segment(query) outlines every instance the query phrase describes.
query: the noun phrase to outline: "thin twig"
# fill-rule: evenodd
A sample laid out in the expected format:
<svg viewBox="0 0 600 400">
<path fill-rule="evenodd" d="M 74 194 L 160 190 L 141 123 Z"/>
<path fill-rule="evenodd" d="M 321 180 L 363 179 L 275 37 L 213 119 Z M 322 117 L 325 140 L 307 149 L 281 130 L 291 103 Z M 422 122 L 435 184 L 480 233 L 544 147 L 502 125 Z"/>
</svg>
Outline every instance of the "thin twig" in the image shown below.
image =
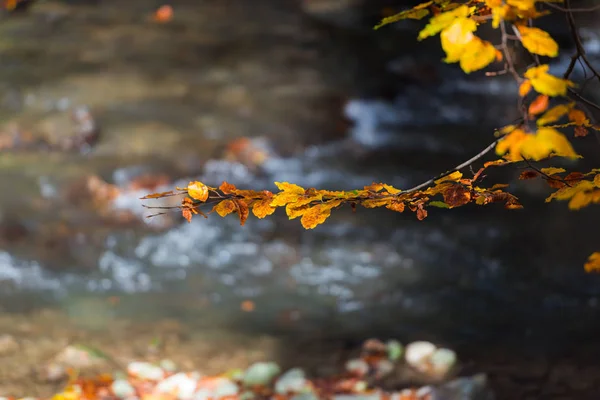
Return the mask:
<svg viewBox="0 0 600 400">
<path fill-rule="evenodd" d="M 473 163 L 482 157 L 495 148 L 496 144 L 504 138 L 498 138 L 485 148 L 474 156 L 450 170 L 445 172 L 418 185 L 407 190 L 402 192 L 402 194 L 412 193 L 430 185 L 435 182 L 435 181 L 451 174 L 454 172 L 471 165 Z"/>
<path fill-rule="evenodd" d="M 586 55 L 585 49 L 582 42 L 579 34 L 577 28 L 573 13 L 570 10 L 570 0 L 565 0 L 567 10 L 566 12 L 570 30 L 577 50 L 580 56 L 583 60 L 587 66 L 597 78 L 600 83 L 600 74 L 595 68 L 589 60 Z"/>
</svg>

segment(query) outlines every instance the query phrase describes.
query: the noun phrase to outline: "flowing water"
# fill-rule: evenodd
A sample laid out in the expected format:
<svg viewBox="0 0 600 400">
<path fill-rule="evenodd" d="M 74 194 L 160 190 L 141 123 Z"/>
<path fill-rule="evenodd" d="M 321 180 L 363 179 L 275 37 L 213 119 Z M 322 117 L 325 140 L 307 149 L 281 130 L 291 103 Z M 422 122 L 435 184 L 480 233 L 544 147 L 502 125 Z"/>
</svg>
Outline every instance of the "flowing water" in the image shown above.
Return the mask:
<svg viewBox="0 0 600 400">
<path fill-rule="evenodd" d="M 502 352 L 525 358 L 531 353 L 545 357 L 568 357 L 597 349 L 599 277 L 584 274 L 582 264 L 589 253 L 598 250 L 598 212 L 592 208 L 572 213 L 562 204 L 545 204 L 543 186 L 519 184 L 517 171 L 504 173 L 526 206 L 524 211 L 508 211 L 495 207 L 432 211 L 421 223 L 413 215 L 374 210 L 337 210 L 326 224 L 308 232 L 280 214 L 260 221 L 251 217 L 243 228 L 235 218 L 199 217 L 189 224 L 174 216 L 122 220 L 121 211 L 140 216 L 148 214 L 139 198 L 151 189 L 122 190 L 109 209 L 99 212 L 75 182 L 92 174 L 123 188 L 142 174 L 166 174 L 169 180 L 153 189 L 159 191 L 197 179 L 215 187 L 225 180 L 241 187 L 274 189 L 273 181 L 289 181 L 308 187 L 352 190 L 378 180 L 403 188 L 417 184 L 474 155 L 489 142 L 493 128 L 517 118 L 511 81 L 465 76 L 452 67 L 428 67 L 439 62 L 436 54 L 424 56 L 407 43 L 394 62 L 385 62 L 392 39 L 367 32 L 326 27 L 307 18 L 293 1 L 216 1 L 176 3 L 174 20 L 165 25 L 153 22 L 149 2 L 41 2 L 26 13 L 0 20 L 1 133 L 13 141 L 0 154 L 0 288 L 5 311 L 22 314 L 41 307 L 56 307 L 83 326 L 104 330 L 118 317 L 144 322 L 174 317 L 201 329 L 215 328 L 356 342 L 370 335 L 395 336 L 405 340 L 426 338 L 458 347 L 480 364 Z M 66 150 L 55 147 L 75 134 L 71 111 L 88 106 L 100 131 L 97 143 Z M 249 138 L 266 156 L 260 167 L 223 156 L 227 144 L 238 138 Z M 41 138 L 36 146 L 14 146 L 14 136 Z M 395 86 L 394 101 L 375 95 Z M 252 301 L 252 313 L 239 310 L 242 303 Z M 596 57 L 595 42 L 592 35 L 586 44 Z"/>
</svg>

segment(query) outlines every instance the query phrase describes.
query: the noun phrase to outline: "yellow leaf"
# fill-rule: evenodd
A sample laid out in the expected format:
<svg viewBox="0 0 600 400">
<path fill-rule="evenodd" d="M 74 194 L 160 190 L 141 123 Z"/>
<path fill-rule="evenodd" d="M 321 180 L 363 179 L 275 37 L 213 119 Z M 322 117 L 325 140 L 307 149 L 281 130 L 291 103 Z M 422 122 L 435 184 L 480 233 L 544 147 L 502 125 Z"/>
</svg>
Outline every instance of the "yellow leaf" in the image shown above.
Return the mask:
<svg viewBox="0 0 600 400">
<path fill-rule="evenodd" d="M 222 217 L 224 217 L 233 212 L 236 211 L 236 206 L 233 200 L 223 200 L 213 208 L 213 211 L 215 211 Z"/>
<path fill-rule="evenodd" d="M 187 191 L 189 196 L 194 199 L 203 202 L 207 200 L 209 195 L 209 191 L 208 187 L 201 182 L 197 181 L 193 182 L 190 182 L 187 187 Z"/>
<path fill-rule="evenodd" d="M 397 189 L 390 185 L 384 184 L 383 185 L 384 187 L 387 192 L 393 195 L 393 194 L 397 194 L 403 192 L 399 189 Z"/>
<path fill-rule="evenodd" d="M 594 177 L 594 181 L 593 179 L 594 185 L 598 188 L 600 188 L 600 174 L 596 174 Z"/>
<path fill-rule="evenodd" d="M 589 205 L 593 199 L 592 194 L 584 191 L 579 191 L 573 196 L 569 202 L 568 207 L 571 210 L 578 210 Z"/>
<path fill-rule="evenodd" d="M 519 87 L 519 93 L 520 97 L 525 97 L 530 91 L 532 87 L 531 82 L 530 80 L 524 80 L 520 86 Z"/>
<path fill-rule="evenodd" d="M 268 197 L 267 198 L 256 201 L 252 204 L 252 211 L 255 216 L 260 219 L 264 218 L 274 213 L 277 208 L 270 206 L 272 198 Z"/>
<path fill-rule="evenodd" d="M 573 110 L 569 111 L 568 117 L 570 121 L 574 122 L 576 125 L 581 126 L 589 125 L 589 119 L 588 119 L 583 111 L 575 109 L 571 109 Z"/>
<path fill-rule="evenodd" d="M 537 0 L 506 0 L 507 4 L 515 7 L 521 10 L 530 10 L 535 8 L 535 4 Z"/>
<path fill-rule="evenodd" d="M 583 191 L 590 190 L 594 190 L 594 185 L 591 181 L 587 180 L 583 180 L 570 185 L 568 186 L 564 186 L 560 189 L 553 193 L 547 198 L 546 197 L 545 202 L 549 202 L 552 200 L 566 200 L 570 199 L 577 193 Z"/>
<path fill-rule="evenodd" d="M 567 171 L 563 168 L 547 167 L 549 168 L 543 168 L 541 169 L 542 173 L 543 173 L 547 175 L 552 175 L 565 172 Z"/>
<path fill-rule="evenodd" d="M 302 226 L 306 229 L 312 229 L 321 224 L 330 216 L 332 209 L 339 206 L 342 202 L 342 200 L 332 200 L 327 202 L 315 205 L 307 210 L 304 214 L 301 219 Z"/>
<path fill-rule="evenodd" d="M 545 31 L 535 27 L 519 26 L 518 29 L 520 33 L 523 46 L 531 53 L 544 56 L 557 57 L 559 48 L 558 45 L 550 35 Z"/>
<path fill-rule="evenodd" d="M 443 182 L 450 181 L 457 181 L 462 178 L 463 174 L 459 171 L 455 171 L 450 174 L 439 179 L 434 181 L 435 184 L 439 184 Z"/>
<path fill-rule="evenodd" d="M 295 203 L 300 197 L 304 195 L 305 191 L 303 188 L 297 185 L 286 182 L 275 182 L 275 184 L 282 192 L 275 194 L 271 203 L 269 204 L 273 207 L 284 206 L 290 203 Z"/>
<path fill-rule="evenodd" d="M 384 26 L 398 21 L 406 19 L 414 19 L 419 20 L 428 15 L 430 13 L 426 8 L 433 4 L 433 1 L 427 1 L 429 2 L 422 3 L 416 6 L 411 9 L 403 11 L 388 17 L 382 19 L 381 22 L 374 27 L 375 30 L 380 28 Z"/>
<path fill-rule="evenodd" d="M 539 128 L 537 132 L 533 135 L 529 135 L 529 137 L 521 143 L 520 152 L 523 157 L 537 161 L 547 157 L 551 154 L 564 157 L 573 158 L 579 158 L 580 156 L 575 152 L 567 138 L 563 134 L 552 128 Z"/>
<path fill-rule="evenodd" d="M 484 68 L 494 61 L 496 57 L 496 51 L 494 47 L 490 42 L 481 40 L 480 38 L 475 38 L 466 46 L 465 51 L 460 60 L 460 65 L 464 72 L 468 74 L 469 73 Z"/>
<path fill-rule="evenodd" d="M 506 17 L 507 13 L 510 9 L 510 6 L 504 5 L 502 0 L 486 0 L 486 5 L 491 9 L 492 15 L 492 28 L 497 29 L 501 21 Z"/>
<path fill-rule="evenodd" d="M 595 272 L 600 271 L 600 252 L 594 252 L 589 256 L 588 260 L 585 264 L 584 267 L 586 272 L 590 273 L 591 272 Z"/>
<path fill-rule="evenodd" d="M 476 22 L 469 18 L 463 17 L 455 19 L 453 23 L 442 31 L 440 36 L 443 50 L 445 51 L 447 56 L 444 61 L 448 63 L 458 62 L 463 54 L 465 50 L 466 45 L 476 37 L 472 34 L 477 28 Z"/>
<path fill-rule="evenodd" d="M 470 8 L 465 5 L 460 6 L 450 11 L 444 12 L 430 19 L 430 22 L 426 25 L 424 29 L 419 32 L 418 39 L 419 41 L 431 36 L 435 35 L 452 24 L 456 18 L 467 17 L 475 10 L 475 6 Z"/>
<path fill-rule="evenodd" d="M 517 128 L 508 134 L 505 138 L 498 142 L 496 146 L 496 154 L 500 156 L 504 156 L 504 158 L 510 161 L 521 161 L 522 157 L 520 152 L 520 148 L 522 144 L 530 135 L 525 132 L 521 129 Z"/>
<path fill-rule="evenodd" d="M 525 72 L 524 76 L 531 81 L 532 86 L 537 92 L 551 96 L 565 96 L 569 87 L 575 87 L 574 83 L 570 81 L 558 78 L 548 73 L 549 65 L 546 64 L 530 68 Z"/>
<path fill-rule="evenodd" d="M 546 125 L 557 121 L 564 116 L 569 113 L 570 109 L 574 106 L 573 102 L 572 104 L 564 104 L 558 105 L 550 109 L 539 118 L 536 122 L 538 126 Z"/>
</svg>

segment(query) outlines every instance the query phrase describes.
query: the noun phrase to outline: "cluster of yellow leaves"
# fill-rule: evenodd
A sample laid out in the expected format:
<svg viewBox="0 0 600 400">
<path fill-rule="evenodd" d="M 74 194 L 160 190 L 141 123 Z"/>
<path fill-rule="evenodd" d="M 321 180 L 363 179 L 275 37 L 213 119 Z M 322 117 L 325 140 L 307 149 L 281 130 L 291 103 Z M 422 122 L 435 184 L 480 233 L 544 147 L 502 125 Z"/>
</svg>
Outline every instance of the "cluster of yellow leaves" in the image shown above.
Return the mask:
<svg viewBox="0 0 600 400">
<path fill-rule="evenodd" d="M 566 157 L 574 159 L 580 157 L 574 150 L 567 138 L 562 133 L 551 127 L 539 127 L 535 133 L 529 133 L 519 127 L 509 126 L 500 131 L 505 134 L 504 138 L 500 140 L 496 147 L 496 153 L 508 161 L 517 162 L 515 161 L 531 160 L 538 161 L 549 157 L 556 156 Z"/>
<path fill-rule="evenodd" d="M 435 35 L 440 34 L 442 48 L 446 54 L 445 63 L 459 63 L 464 72 L 468 73 L 485 68 L 495 60 L 501 61 L 503 57 L 502 53 L 491 43 L 478 37 L 474 34 L 479 24 L 485 23 L 491 19 L 493 28 L 497 30 L 504 21 L 509 21 L 513 23 L 518 33 L 520 42 L 530 53 L 543 56 L 556 57 L 559 49 L 558 45 L 548 32 L 538 28 L 527 26 L 527 21 L 547 14 L 537 11 L 536 3 L 548 2 L 550 0 L 466 0 L 461 3 L 449 0 L 432 0 L 418 5 L 410 9 L 385 18 L 374 29 L 405 19 L 421 19 L 432 14 L 428 24 L 419 32 L 418 41 Z M 536 85 L 543 87 L 544 83 L 538 84 L 539 78 L 536 78 Z"/>
<path fill-rule="evenodd" d="M 525 79 L 519 88 L 519 92 L 522 97 L 526 96 L 528 94 L 532 87 L 539 93 L 553 97 L 566 95 L 569 88 L 575 86 L 575 84 L 569 80 L 558 78 L 548 73 L 549 69 L 549 65 L 546 64 L 530 68 L 524 74 Z"/>
<path fill-rule="evenodd" d="M 548 202 L 555 200 L 569 200 L 568 207 L 572 210 L 578 210 L 593 203 L 600 204 L 600 169 L 594 169 L 586 174 L 576 173 L 572 173 L 563 178 L 558 174 L 550 175 L 555 182 L 550 185 L 558 186 L 558 190 L 550 195 L 545 201 Z"/>
</svg>

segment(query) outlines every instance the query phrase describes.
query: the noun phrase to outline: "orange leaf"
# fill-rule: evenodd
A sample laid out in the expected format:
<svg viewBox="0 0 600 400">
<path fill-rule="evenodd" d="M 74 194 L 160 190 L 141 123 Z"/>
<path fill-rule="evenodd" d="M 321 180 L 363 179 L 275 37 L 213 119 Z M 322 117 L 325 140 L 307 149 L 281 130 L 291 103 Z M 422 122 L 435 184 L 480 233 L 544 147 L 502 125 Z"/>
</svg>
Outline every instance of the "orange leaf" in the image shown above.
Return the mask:
<svg viewBox="0 0 600 400">
<path fill-rule="evenodd" d="M 526 180 L 536 178 L 539 174 L 535 171 L 528 170 L 522 172 L 519 177 L 520 180 Z"/>
<path fill-rule="evenodd" d="M 405 208 L 405 204 L 403 202 L 399 201 L 392 201 L 391 203 L 386 206 L 386 208 L 391 210 L 394 211 L 402 213 L 403 212 Z"/>
<path fill-rule="evenodd" d="M 237 200 L 233 200 L 237 209 L 238 214 L 240 219 L 240 225 L 244 225 L 249 215 L 249 209 L 248 205 L 245 201 L 240 199 L 235 199 Z"/>
<path fill-rule="evenodd" d="M 417 218 L 418 220 L 422 220 L 426 218 L 428 213 L 426 209 L 424 207 L 422 203 L 419 203 L 417 207 L 417 212 L 416 210 Z"/>
<path fill-rule="evenodd" d="M 154 19 L 158 22 L 163 23 L 167 22 L 171 20 L 173 16 L 173 8 L 169 5 L 163 5 L 156 10 L 154 14 Z"/>
<path fill-rule="evenodd" d="M 497 50 L 496 51 L 496 60 L 497 62 L 501 62 L 503 59 L 503 53 L 501 51 Z"/>
<path fill-rule="evenodd" d="M 528 111 L 529 115 L 535 115 L 539 114 L 543 112 L 548 108 L 549 102 L 549 97 L 546 95 L 539 95 L 530 105 Z"/>
<path fill-rule="evenodd" d="M 573 109 L 569 111 L 568 116 L 569 120 L 573 122 L 577 125 L 584 125 L 589 124 L 589 121 L 583 111 L 575 109 Z"/>
<path fill-rule="evenodd" d="M 589 256 L 588 260 L 585 264 L 584 267 L 586 272 L 599 272 L 600 270 L 600 252 L 595 252 Z"/>
<path fill-rule="evenodd" d="M 252 209 L 253 213 L 257 218 L 261 219 L 274 213 L 276 208 L 271 206 L 272 196 L 268 196 L 263 199 L 255 201 L 252 205 Z"/>
<path fill-rule="evenodd" d="M 574 136 L 577 137 L 583 137 L 587 136 L 589 132 L 588 129 L 582 126 L 576 126 L 574 129 Z"/>
<path fill-rule="evenodd" d="M 240 305 L 241 310 L 247 312 L 251 312 L 255 310 L 255 304 L 253 301 L 249 300 L 244 300 Z"/>
<path fill-rule="evenodd" d="M 213 208 L 213 211 L 215 211 L 222 217 L 224 217 L 236 211 L 236 204 L 231 200 L 223 200 Z"/>
<path fill-rule="evenodd" d="M 312 229 L 321 224 L 330 216 L 332 209 L 339 206 L 342 202 L 342 200 L 332 200 L 327 202 L 316 205 L 308 209 L 303 215 L 301 219 L 301 223 L 305 229 Z"/>
<path fill-rule="evenodd" d="M 234 185 L 224 181 L 219 187 L 220 190 L 225 194 L 230 194 L 235 193 L 237 189 Z"/>
<path fill-rule="evenodd" d="M 443 192 L 444 202 L 451 208 L 461 206 L 468 203 L 471 199 L 471 194 L 470 190 L 459 184 L 455 184 Z"/>
<path fill-rule="evenodd" d="M 192 213 L 190 209 L 189 208 L 186 208 L 182 209 L 182 215 L 190 224 L 192 217 Z"/>
<path fill-rule="evenodd" d="M 189 196 L 194 199 L 203 202 L 207 200 L 209 195 L 209 191 L 208 187 L 201 182 L 197 181 L 188 183 L 187 191 Z"/>
<path fill-rule="evenodd" d="M 524 80 L 519 87 L 519 94 L 521 97 L 525 97 L 530 91 L 532 87 L 531 81 L 529 80 Z"/>
<path fill-rule="evenodd" d="M 548 185 L 552 188 L 559 189 L 564 187 L 567 185 L 563 182 L 563 178 L 558 175 L 549 175 L 549 177 L 546 181 Z"/>
<path fill-rule="evenodd" d="M 583 180 L 585 176 L 584 175 L 583 173 L 579 172 L 570 172 L 564 179 L 565 181 L 571 183 L 577 183 Z"/>
<path fill-rule="evenodd" d="M 166 191 L 168 192 L 164 192 L 149 194 L 139 199 L 156 199 L 172 195 L 175 193 L 172 191 Z"/>
</svg>

